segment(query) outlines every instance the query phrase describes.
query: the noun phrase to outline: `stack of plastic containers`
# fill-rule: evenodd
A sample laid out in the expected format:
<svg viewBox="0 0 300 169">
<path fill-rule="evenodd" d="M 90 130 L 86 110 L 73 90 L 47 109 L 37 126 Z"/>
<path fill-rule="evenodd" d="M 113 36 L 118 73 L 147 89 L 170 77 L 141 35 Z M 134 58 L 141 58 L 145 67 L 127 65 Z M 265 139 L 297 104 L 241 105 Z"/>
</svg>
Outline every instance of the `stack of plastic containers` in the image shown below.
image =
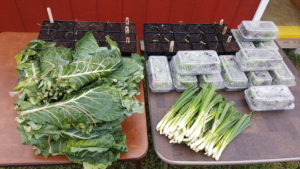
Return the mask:
<svg viewBox="0 0 300 169">
<path fill-rule="evenodd" d="M 171 61 L 170 64 L 170 66 L 172 74 L 174 86 L 177 92 L 181 92 L 185 90 L 188 86 L 197 84 L 198 83 L 197 78 L 195 75 L 182 75 L 178 73 L 176 69 L 174 69 L 173 61 Z"/>
<path fill-rule="evenodd" d="M 244 72 L 240 70 L 235 59 L 235 56 L 233 55 L 221 55 L 220 58 L 222 65 L 222 75 L 224 79 L 224 85 L 226 90 L 228 91 L 232 91 L 241 90 L 247 88 L 248 84 L 248 80 Z"/>
<path fill-rule="evenodd" d="M 213 50 L 196 50 L 194 51 L 178 51 L 176 55 L 172 59 L 171 63 L 173 70 L 173 75 L 174 85 L 177 91 L 183 91 L 188 85 L 197 83 L 197 76 L 199 76 L 199 85 L 201 86 L 205 83 L 210 84 L 214 84 L 220 89 L 224 88 L 223 79 L 220 73 L 221 69 L 220 61 L 217 53 Z M 181 85 L 185 83 L 187 85 Z M 181 81 L 181 83 L 177 82 Z"/>
<path fill-rule="evenodd" d="M 242 23 L 238 26 L 238 30 L 232 30 L 233 35 L 241 49 L 236 54 L 236 60 L 239 66 L 240 70 L 252 73 L 247 73 L 249 80 L 249 86 L 266 85 L 270 85 L 270 77 L 271 79 L 271 84 L 280 85 L 295 86 L 296 84 L 294 76 L 289 69 L 285 64 L 281 55 L 278 50 L 279 49 L 274 40 L 278 35 L 278 30 L 276 26 L 273 22 L 269 21 L 242 21 Z M 266 75 L 266 71 L 270 72 L 272 76 L 267 76 L 268 78 L 263 80 L 258 76 L 253 76 L 256 74 L 262 74 Z"/>
<path fill-rule="evenodd" d="M 246 72 L 249 80 L 248 85 L 250 88 L 245 91 L 245 98 L 251 110 L 256 111 L 280 110 L 293 109 L 294 107 L 294 98 L 288 87 L 295 86 L 296 84 L 294 75 L 292 73 L 284 62 L 282 57 L 278 50 L 279 49 L 274 40 L 278 35 L 278 30 L 275 24 L 269 21 L 244 21 L 238 26 L 238 30 L 232 30 L 233 35 L 241 49 L 236 54 L 235 60 L 238 65 L 240 70 Z"/>
<path fill-rule="evenodd" d="M 149 86 L 152 92 L 169 92 L 175 88 L 177 92 L 182 92 L 191 85 L 198 85 L 198 79 L 200 80 L 199 85 L 201 86 L 205 83 L 210 84 L 214 84 L 220 89 L 224 88 L 223 79 L 221 75 L 221 66 L 218 54 L 213 50 L 192 50 L 190 51 L 178 51 L 176 55 L 172 59 L 169 64 L 166 56 L 150 56 L 146 64 L 149 84 Z M 198 78 L 197 76 L 202 76 Z"/>
</svg>

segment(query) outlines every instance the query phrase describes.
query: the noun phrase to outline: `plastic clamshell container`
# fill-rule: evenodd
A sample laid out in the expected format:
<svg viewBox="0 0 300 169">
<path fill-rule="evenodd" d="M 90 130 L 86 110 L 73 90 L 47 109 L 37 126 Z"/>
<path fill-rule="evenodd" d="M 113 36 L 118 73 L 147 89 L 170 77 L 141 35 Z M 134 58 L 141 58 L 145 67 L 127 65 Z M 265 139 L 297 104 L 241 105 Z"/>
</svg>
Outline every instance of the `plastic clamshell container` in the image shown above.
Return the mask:
<svg viewBox="0 0 300 169">
<path fill-rule="evenodd" d="M 249 107 L 252 111 L 261 111 L 280 110 L 285 110 L 292 109 L 295 107 L 294 102 L 294 97 L 288 87 L 284 85 L 273 85 L 269 86 L 253 86 L 248 89 L 244 91 L 246 101 Z"/>
<path fill-rule="evenodd" d="M 241 90 L 242 89 L 247 88 L 248 84 L 248 80 L 244 72 L 242 72 L 236 62 L 235 57 L 234 55 L 221 55 L 220 58 L 222 65 L 222 77 L 223 75 L 225 89 L 229 91 Z"/>
<path fill-rule="evenodd" d="M 275 85 L 285 85 L 291 87 L 296 85 L 295 77 L 286 64 L 285 64 L 283 60 L 278 69 L 270 71 L 272 77 L 274 78 L 272 84 Z"/>
<path fill-rule="evenodd" d="M 279 52 L 277 50 L 271 49 L 241 49 L 240 51 L 236 53 L 236 60 L 239 66 L 242 71 L 255 71 L 270 70 L 277 69 L 280 65 L 283 59 Z"/>
<path fill-rule="evenodd" d="M 178 51 L 176 55 L 171 59 L 173 59 L 174 67 L 180 75 L 192 75 L 209 74 L 213 74 L 217 73 L 221 71 L 220 61 L 217 53 L 213 50 L 192 50 L 190 51 Z"/>
<path fill-rule="evenodd" d="M 240 31 L 242 36 L 245 40 L 249 40 L 254 41 L 254 40 L 261 41 L 272 40 L 277 38 L 278 36 L 278 29 L 274 23 L 275 22 L 269 21 L 241 21 L 243 22 L 239 25 L 238 26 L 239 31 Z"/>
<path fill-rule="evenodd" d="M 146 64 L 148 77 L 149 82 L 149 86 L 152 92 L 168 92 L 172 90 L 173 88 L 173 83 L 169 66 L 168 61 L 166 56 L 149 56 L 149 58 Z"/>
<path fill-rule="evenodd" d="M 248 41 L 250 42 L 244 41 L 244 40 L 240 34 L 239 30 L 235 29 L 234 29 L 232 30 L 231 30 L 234 37 L 236 41 L 240 48 L 253 49 L 255 49 L 256 48 L 254 44 L 255 43 Z"/>
<path fill-rule="evenodd" d="M 197 85 L 197 77 L 192 75 L 182 75 L 178 74 L 178 73 L 174 67 L 173 62 L 172 60 L 170 63 L 170 67 L 172 76 L 175 89 L 177 92 L 181 92 L 183 91 L 191 85 Z"/>
<path fill-rule="evenodd" d="M 272 83 L 272 78 L 269 72 L 267 71 L 251 71 L 253 72 L 248 72 L 247 75 L 249 82 L 249 86 L 260 86 L 271 85 Z"/>
<path fill-rule="evenodd" d="M 268 40 L 270 41 L 258 42 L 256 44 L 256 48 L 261 49 L 272 49 L 279 50 L 279 48 L 273 40 Z"/>
<path fill-rule="evenodd" d="M 221 73 L 218 73 L 216 74 L 200 75 L 199 80 L 200 78 L 199 82 L 199 86 L 202 88 L 204 83 L 207 84 L 212 84 L 217 86 L 217 89 L 223 89 L 224 87 L 224 81 L 222 77 Z"/>
</svg>

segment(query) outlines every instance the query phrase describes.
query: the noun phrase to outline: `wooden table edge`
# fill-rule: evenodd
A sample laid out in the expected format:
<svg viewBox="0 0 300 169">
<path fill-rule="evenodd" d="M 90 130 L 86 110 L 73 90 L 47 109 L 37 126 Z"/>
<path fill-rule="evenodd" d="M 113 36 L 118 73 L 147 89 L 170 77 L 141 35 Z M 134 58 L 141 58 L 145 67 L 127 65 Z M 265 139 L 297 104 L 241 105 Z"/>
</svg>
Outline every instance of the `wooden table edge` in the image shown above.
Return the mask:
<svg viewBox="0 0 300 169">
<path fill-rule="evenodd" d="M 146 138 L 145 141 L 146 145 L 141 153 L 133 157 L 129 158 L 123 158 L 120 156 L 117 160 L 117 162 L 134 162 L 142 160 L 147 154 L 148 152 L 149 144 L 147 126 L 147 117 L 146 112 L 147 114 L 146 107 L 144 104 L 144 112 L 139 115 L 141 115 L 145 116 L 144 120 L 146 131 L 145 129 L 146 134 L 144 138 Z M 24 166 L 33 166 L 52 165 L 68 165 L 77 164 L 71 161 L 55 161 L 57 162 L 49 161 L 40 161 L 37 163 L 23 163 L 25 162 L 17 163 L 2 163 L 1 162 L 0 167 L 5 167 Z M 143 80 L 142 79 L 139 83 L 140 89 L 139 87 L 139 91 L 142 93 L 136 97 L 140 97 L 139 101 L 143 102 L 145 105 L 145 92 L 144 85 L 145 81 Z M 17 32 L 0 32 L 1 35 L 6 34 L 13 34 Z M 21 32 L 23 33 L 32 34 L 37 34 L 38 36 L 38 32 Z M 138 46 L 137 51 L 137 53 L 140 54 L 140 50 Z M 123 153 L 120 155 L 125 154 L 127 153 Z M 137 36 L 137 40 L 138 42 L 138 38 Z"/>
</svg>

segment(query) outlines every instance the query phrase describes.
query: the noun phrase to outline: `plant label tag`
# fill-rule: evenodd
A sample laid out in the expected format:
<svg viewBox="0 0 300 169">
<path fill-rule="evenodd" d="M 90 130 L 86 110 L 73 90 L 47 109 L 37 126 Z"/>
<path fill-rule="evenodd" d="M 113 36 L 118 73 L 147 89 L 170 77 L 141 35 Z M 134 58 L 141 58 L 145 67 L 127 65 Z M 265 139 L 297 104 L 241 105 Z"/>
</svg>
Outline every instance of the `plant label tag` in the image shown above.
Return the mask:
<svg viewBox="0 0 300 169">
<path fill-rule="evenodd" d="M 227 31 L 228 27 L 229 26 L 226 26 L 223 28 L 222 35 L 225 35 Z"/>
<path fill-rule="evenodd" d="M 54 23 L 53 14 L 52 16 L 51 8 L 49 7 L 47 7 L 47 12 L 50 23 Z"/>
<path fill-rule="evenodd" d="M 126 17 L 125 20 L 125 25 L 129 25 L 129 17 Z"/>
<path fill-rule="evenodd" d="M 219 25 L 223 25 L 224 23 L 224 19 L 221 19 L 219 23 Z"/>
<path fill-rule="evenodd" d="M 169 52 L 173 52 L 174 50 L 174 41 L 173 39 L 170 43 L 169 50 Z"/>
<path fill-rule="evenodd" d="M 232 38 L 231 34 L 227 39 L 227 43 L 230 43 L 232 39 Z"/>
<path fill-rule="evenodd" d="M 129 44 L 130 42 L 130 37 L 126 37 L 126 43 Z"/>
<path fill-rule="evenodd" d="M 125 34 L 129 34 L 130 30 L 129 31 L 129 26 L 125 26 Z"/>
</svg>

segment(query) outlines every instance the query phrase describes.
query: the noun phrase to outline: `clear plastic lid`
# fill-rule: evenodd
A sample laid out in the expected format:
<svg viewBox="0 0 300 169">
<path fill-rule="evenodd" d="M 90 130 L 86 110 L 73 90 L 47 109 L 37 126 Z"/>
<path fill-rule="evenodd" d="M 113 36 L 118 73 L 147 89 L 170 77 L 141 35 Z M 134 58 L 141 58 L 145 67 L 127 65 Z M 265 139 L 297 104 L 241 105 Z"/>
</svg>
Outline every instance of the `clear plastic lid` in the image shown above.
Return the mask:
<svg viewBox="0 0 300 169">
<path fill-rule="evenodd" d="M 183 91 L 191 85 L 195 85 L 196 84 L 197 86 L 197 77 L 192 75 L 182 75 L 178 74 L 178 73 L 174 67 L 173 63 L 173 59 L 170 63 L 170 66 L 172 74 L 175 90 L 180 92 Z"/>
<path fill-rule="evenodd" d="M 248 72 L 247 75 L 249 82 L 249 86 L 258 86 L 271 85 L 272 81 L 272 78 L 269 72 L 267 71 L 251 71 L 253 72 Z"/>
<path fill-rule="evenodd" d="M 272 40 L 277 38 L 278 36 L 278 29 L 274 23 L 275 22 L 269 21 L 242 21 L 242 22 L 238 27 L 238 28 L 240 31 L 243 38 L 247 40 L 263 40 L 261 41 L 268 40 Z"/>
<path fill-rule="evenodd" d="M 224 87 L 224 81 L 222 77 L 221 73 L 218 73 L 216 74 L 200 75 L 199 78 L 200 79 L 199 82 L 200 87 L 202 87 L 204 83 L 207 84 L 212 84 L 217 86 L 217 89 L 223 89 Z"/>
<path fill-rule="evenodd" d="M 234 55 L 221 55 L 220 58 L 222 65 L 222 74 L 224 81 L 225 88 L 228 90 L 238 90 L 242 89 L 247 88 L 248 82 L 248 80 L 244 72 L 242 72 L 236 62 L 235 57 Z"/>
<path fill-rule="evenodd" d="M 256 48 L 263 49 L 272 49 L 279 50 L 279 49 L 275 42 L 273 41 L 275 40 L 268 40 L 270 41 L 258 42 L 256 44 Z"/>
<path fill-rule="evenodd" d="M 248 41 L 250 42 L 244 41 L 244 40 L 240 34 L 239 30 L 234 29 L 232 30 L 231 30 L 234 37 L 240 48 L 253 49 L 255 49 L 256 48 L 254 44 L 255 43 Z"/>
<path fill-rule="evenodd" d="M 186 75 L 193 75 L 208 74 L 212 74 L 217 73 L 221 71 L 220 65 L 220 61 L 216 52 L 217 51 L 211 50 L 194 50 L 192 51 L 178 51 L 176 55 L 172 58 L 173 60 L 175 70 L 176 69 L 179 74 Z"/>
<path fill-rule="evenodd" d="M 278 69 L 270 71 L 271 74 L 274 79 L 272 84 L 277 85 L 286 85 L 290 87 L 295 86 L 296 84 L 295 77 L 286 64 L 285 64 L 283 60 L 278 68 Z"/>
<path fill-rule="evenodd" d="M 152 92 L 168 92 L 172 90 L 173 88 L 173 84 L 171 76 L 171 74 L 167 58 L 166 56 L 149 56 L 149 58 L 147 62 L 147 69 L 149 84 L 149 86 Z"/>
<path fill-rule="evenodd" d="M 273 85 L 269 86 L 253 86 L 246 90 L 245 91 L 245 97 L 248 104 L 251 109 L 255 111 L 261 111 L 276 110 L 280 110 L 293 109 L 294 107 L 294 97 L 288 87 L 284 85 Z"/>
<path fill-rule="evenodd" d="M 283 59 L 279 52 L 277 50 L 271 49 L 241 49 L 240 51 L 236 53 L 236 60 L 239 66 L 242 71 L 253 71 L 270 70 L 277 69 L 282 61 Z"/>
</svg>

